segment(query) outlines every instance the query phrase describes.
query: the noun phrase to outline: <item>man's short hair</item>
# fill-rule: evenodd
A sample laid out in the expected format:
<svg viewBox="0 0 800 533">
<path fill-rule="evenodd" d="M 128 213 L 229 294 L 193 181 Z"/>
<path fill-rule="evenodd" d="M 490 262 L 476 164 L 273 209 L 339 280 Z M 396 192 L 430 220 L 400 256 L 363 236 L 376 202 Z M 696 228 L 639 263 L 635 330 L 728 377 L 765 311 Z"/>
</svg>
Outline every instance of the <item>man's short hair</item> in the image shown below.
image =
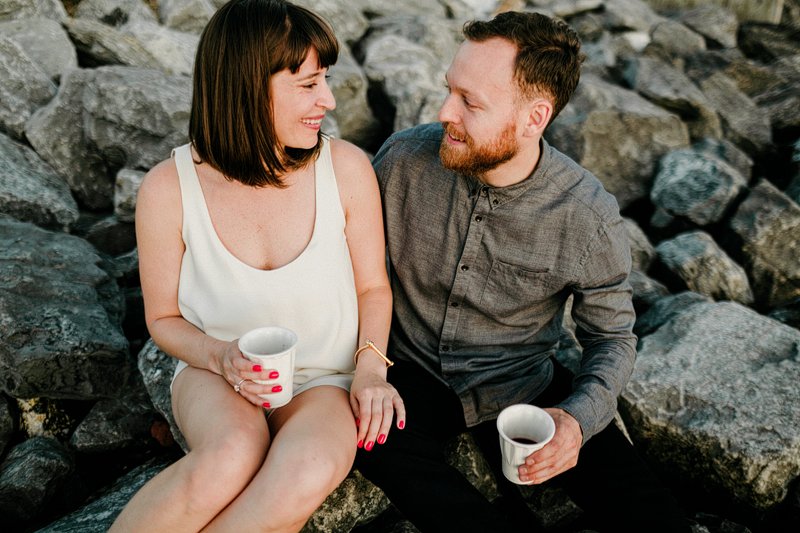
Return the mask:
<svg viewBox="0 0 800 533">
<path fill-rule="evenodd" d="M 518 51 L 515 61 L 514 77 L 518 84 L 522 98 L 541 96 L 551 99 L 553 105 L 553 119 L 557 116 L 569 100 L 578 84 L 581 66 L 585 57 L 580 51 L 581 45 L 580 39 L 575 31 L 562 20 L 551 18 L 538 13 L 509 11 L 499 14 L 489 21 L 472 21 L 465 24 L 463 31 L 465 37 L 469 40 L 479 42 L 494 38 L 506 39 L 516 45 Z"/>
</svg>

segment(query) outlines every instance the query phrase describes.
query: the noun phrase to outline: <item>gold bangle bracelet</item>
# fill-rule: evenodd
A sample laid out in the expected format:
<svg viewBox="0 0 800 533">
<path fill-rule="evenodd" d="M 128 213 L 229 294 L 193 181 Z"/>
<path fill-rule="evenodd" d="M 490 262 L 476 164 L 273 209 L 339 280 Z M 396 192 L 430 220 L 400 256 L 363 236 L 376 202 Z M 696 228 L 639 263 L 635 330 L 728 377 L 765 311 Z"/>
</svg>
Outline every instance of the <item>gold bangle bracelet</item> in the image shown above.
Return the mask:
<svg viewBox="0 0 800 533">
<path fill-rule="evenodd" d="M 395 363 L 389 359 L 371 340 L 365 338 L 365 345 L 361 347 L 355 352 L 353 357 L 354 365 L 357 365 L 358 357 L 361 352 L 368 349 L 372 349 L 386 364 L 387 368 L 392 366 Z"/>
</svg>

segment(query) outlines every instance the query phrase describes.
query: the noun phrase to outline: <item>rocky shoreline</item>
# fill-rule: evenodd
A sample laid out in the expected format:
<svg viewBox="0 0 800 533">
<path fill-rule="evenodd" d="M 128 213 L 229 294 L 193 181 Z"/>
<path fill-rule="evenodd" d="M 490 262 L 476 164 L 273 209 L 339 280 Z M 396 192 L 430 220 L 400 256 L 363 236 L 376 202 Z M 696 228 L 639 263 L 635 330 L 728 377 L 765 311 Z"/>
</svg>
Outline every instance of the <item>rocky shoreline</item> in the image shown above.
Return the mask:
<svg viewBox="0 0 800 533">
<path fill-rule="evenodd" d="M 338 105 L 322 128 L 373 153 L 391 132 L 435 119 L 444 95 L 442 81 L 464 21 L 506 9 L 535 10 L 566 19 L 580 33 L 588 59 L 576 95 L 545 135 L 549 142 L 595 173 L 619 201 L 631 242 L 639 356 L 632 379 L 621 398 L 617 420 L 686 507 L 696 533 L 798 531 L 800 521 L 800 1 L 784 0 L 780 22 L 755 21 L 734 10 L 738 2 L 680 2 L 632 0 L 297 0 L 330 19 L 344 47 L 330 80 Z M 131 495 L 148 479 L 182 455 L 185 443 L 172 422 L 167 389 L 175 361 L 152 345 L 144 325 L 133 222 L 136 192 L 144 172 L 186 141 L 193 57 L 200 30 L 222 0 L 0 0 L 0 523 L 5 531 L 104 532 Z M 354 471 L 308 522 L 304 531 L 415 532 L 375 487 Z M 546 532 L 585 532 L 580 509 L 555 487 L 522 489 Z M 468 437 L 452 442 L 451 459 L 491 500 L 498 496 L 494 481 Z M 558 356 L 566 365 L 575 365 L 581 350 L 567 327 Z"/>
</svg>

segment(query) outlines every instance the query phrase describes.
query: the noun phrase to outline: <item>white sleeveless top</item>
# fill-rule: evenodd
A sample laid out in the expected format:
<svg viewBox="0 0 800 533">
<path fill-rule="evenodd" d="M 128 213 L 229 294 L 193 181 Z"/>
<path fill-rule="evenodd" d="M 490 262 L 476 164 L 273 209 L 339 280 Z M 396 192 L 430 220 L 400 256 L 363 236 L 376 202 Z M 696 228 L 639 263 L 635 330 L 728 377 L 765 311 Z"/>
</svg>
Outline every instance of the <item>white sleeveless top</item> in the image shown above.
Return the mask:
<svg viewBox="0 0 800 533">
<path fill-rule="evenodd" d="M 298 340 L 295 362 L 294 395 L 313 386 L 328 384 L 349 389 L 354 369 L 352 356 L 356 348 L 358 326 L 357 299 L 351 260 L 345 234 L 345 220 L 332 164 L 329 138 L 323 138 L 320 154 L 315 164 L 316 213 L 312 237 L 300 255 L 288 264 L 272 270 L 261 270 L 243 263 L 224 246 L 214 228 L 193 162 L 189 143 L 173 151 L 179 177 L 183 209 L 182 235 L 185 246 L 179 279 L 178 304 L 184 318 L 212 337 L 226 341 L 238 338 L 251 329 L 271 325 L 283 326 L 297 332 Z M 175 376 L 188 365 L 184 361 L 178 361 Z"/>
</svg>

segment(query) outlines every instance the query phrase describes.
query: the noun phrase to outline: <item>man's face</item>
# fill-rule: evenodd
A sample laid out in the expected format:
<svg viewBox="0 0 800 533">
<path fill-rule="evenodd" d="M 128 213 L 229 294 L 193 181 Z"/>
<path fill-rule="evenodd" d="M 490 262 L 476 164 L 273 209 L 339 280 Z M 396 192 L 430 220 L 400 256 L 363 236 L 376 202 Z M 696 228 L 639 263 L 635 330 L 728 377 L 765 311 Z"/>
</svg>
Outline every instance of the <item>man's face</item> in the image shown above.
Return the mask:
<svg viewBox="0 0 800 533">
<path fill-rule="evenodd" d="M 444 167 L 463 173 L 480 177 L 513 158 L 519 152 L 518 124 L 522 117 L 517 104 L 517 83 L 513 78 L 513 65 L 517 50 L 509 41 L 495 38 L 482 42 L 464 41 L 445 76 L 449 93 L 439 113 L 439 118 L 446 130 L 440 148 L 440 157 Z"/>
</svg>

